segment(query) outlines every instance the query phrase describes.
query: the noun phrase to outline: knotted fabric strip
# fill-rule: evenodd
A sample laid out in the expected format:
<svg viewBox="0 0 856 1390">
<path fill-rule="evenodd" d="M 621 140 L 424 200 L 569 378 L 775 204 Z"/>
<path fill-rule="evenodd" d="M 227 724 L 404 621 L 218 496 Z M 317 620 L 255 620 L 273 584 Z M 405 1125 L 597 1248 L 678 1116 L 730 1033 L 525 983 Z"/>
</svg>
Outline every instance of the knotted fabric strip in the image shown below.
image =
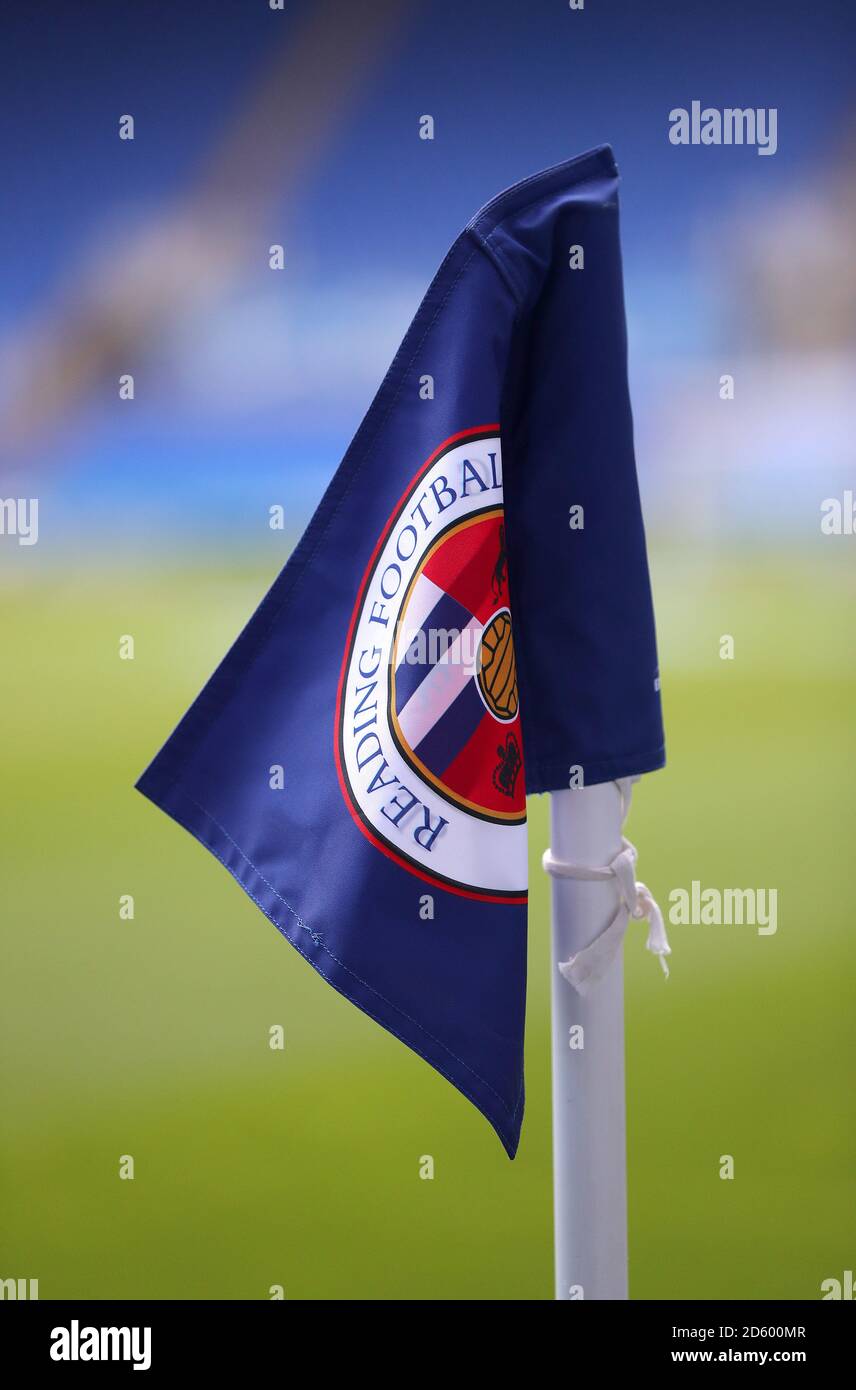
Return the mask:
<svg viewBox="0 0 856 1390">
<path fill-rule="evenodd" d="M 542 862 L 545 870 L 555 877 L 588 881 L 605 881 L 616 879 L 621 902 L 611 922 L 589 945 L 558 965 L 559 971 L 581 996 L 586 995 L 605 973 L 621 946 L 630 918 L 649 921 L 649 927 L 646 948 L 658 957 L 665 976 L 670 975 L 666 958 L 671 952 L 661 911 L 647 886 L 635 878 L 635 867 L 638 856 L 636 848 L 626 837 L 622 837 L 622 848 L 607 866 L 591 866 L 571 864 L 556 859 L 550 849 L 544 853 Z M 629 806 L 630 794 L 629 778 L 617 783 L 622 797 L 622 821 Z"/>
</svg>

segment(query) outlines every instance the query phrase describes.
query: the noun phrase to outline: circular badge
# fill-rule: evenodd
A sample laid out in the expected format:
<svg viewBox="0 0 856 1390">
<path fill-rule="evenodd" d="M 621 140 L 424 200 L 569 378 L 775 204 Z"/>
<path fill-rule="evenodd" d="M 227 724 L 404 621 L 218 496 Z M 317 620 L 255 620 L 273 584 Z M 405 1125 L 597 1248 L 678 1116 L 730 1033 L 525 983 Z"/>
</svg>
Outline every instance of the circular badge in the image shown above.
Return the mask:
<svg viewBox="0 0 856 1390">
<path fill-rule="evenodd" d="M 349 632 L 337 703 L 336 756 L 342 790 L 354 818 L 374 846 L 420 877 L 466 896 L 520 902 L 526 898 L 527 868 L 524 771 L 502 495 L 501 448 L 496 426 L 456 436 L 438 449 L 418 472 L 383 532 L 363 578 Z"/>
</svg>

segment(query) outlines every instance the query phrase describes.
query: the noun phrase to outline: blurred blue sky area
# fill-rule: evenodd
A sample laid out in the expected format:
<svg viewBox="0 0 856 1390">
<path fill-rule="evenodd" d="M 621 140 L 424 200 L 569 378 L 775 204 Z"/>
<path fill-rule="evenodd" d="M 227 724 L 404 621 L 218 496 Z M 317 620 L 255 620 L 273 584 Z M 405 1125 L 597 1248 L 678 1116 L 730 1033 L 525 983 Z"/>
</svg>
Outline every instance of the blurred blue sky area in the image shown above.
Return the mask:
<svg viewBox="0 0 856 1390">
<path fill-rule="evenodd" d="M 508 183 L 599 143 L 612 143 L 621 170 L 624 255 L 639 469 L 650 525 L 692 537 L 718 538 L 742 529 L 815 530 L 818 501 L 852 482 L 853 373 L 856 356 L 854 6 L 844 0 L 694 0 L 587 0 L 581 12 L 558 0 L 329 3 L 289 0 L 280 12 L 263 0 L 183 0 L 180 5 L 103 0 L 55 5 L 36 0 L 2 8 L 3 215 L 0 219 L 0 406 L 3 412 L 0 496 L 40 496 L 42 537 L 96 554 L 121 546 L 172 549 L 257 536 L 272 502 L 284 505 L 292 534 L 301 530 L 351 438 L 441 258 L 472 212 Z M 675 146 L 669 141 L 669 111 L 697 100 L 706 106 L 776 108 L 778 149 L 766 158 L 751 147 Z M 119 400 L 117 379 L 128 371 L 135 377 L 135 400 Z M 285 269 L 268 269 L 270 244 L 285 245 Z M 735 375 L 735 401 L 719 400 L 722 373 Z M 119 140 L 119 120 L 134 115 L 135 140 Z M 418 138 L 423 114 L 434 117 L 435 139 Z"/>
</svg>

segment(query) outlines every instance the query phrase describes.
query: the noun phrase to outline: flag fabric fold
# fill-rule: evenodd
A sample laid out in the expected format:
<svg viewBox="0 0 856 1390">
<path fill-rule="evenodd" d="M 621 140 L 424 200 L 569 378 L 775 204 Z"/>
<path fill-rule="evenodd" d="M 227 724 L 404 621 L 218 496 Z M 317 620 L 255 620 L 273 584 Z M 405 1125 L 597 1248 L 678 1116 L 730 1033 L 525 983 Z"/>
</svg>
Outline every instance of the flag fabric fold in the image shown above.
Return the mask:
<svg viewBox="0 0 856 1390">
<path fill-rule="evenodd" d="M 305 534 L 246 627 L 137 785 L 216 856 L 292 945 L 337 989 L 433 1065 L 485 1114 L 513 1158 L 523 1122 L 527 875 L 526 794 L 632 776 L 662 766 L 664 753 L 653 616 L 632 439 L 617 202 L 618 175 L 610 148 L 602 147 L 525 180 L 488 203 L 453 243 Z"/>
</svg>

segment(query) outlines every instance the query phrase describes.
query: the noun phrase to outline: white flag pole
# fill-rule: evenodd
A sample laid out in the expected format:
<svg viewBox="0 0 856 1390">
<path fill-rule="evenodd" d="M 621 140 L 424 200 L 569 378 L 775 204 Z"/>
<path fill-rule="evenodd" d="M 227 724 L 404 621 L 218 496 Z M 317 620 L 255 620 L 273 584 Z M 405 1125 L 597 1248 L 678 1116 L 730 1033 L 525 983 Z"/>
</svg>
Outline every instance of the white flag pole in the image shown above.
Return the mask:
<svg viewBox="0 0 856 1390">
<path fill-rule="evenodd" d="M 624 1300 L 628 1298 L 623 966 L 620 947 L 591 991 L 582 998 L 557 967 L 591 943 L 610 923 L 620 907 L 619 885 L 615 876 L 599 881 L 559 876 L 559 865 L 597 867 L 609 865 L 622 848 L 622 820 L 626 809 L 619 786 L 613 782 L 551 794 L 552 918 L 552 1077 L 556 1299 Z"/>
</svg>

